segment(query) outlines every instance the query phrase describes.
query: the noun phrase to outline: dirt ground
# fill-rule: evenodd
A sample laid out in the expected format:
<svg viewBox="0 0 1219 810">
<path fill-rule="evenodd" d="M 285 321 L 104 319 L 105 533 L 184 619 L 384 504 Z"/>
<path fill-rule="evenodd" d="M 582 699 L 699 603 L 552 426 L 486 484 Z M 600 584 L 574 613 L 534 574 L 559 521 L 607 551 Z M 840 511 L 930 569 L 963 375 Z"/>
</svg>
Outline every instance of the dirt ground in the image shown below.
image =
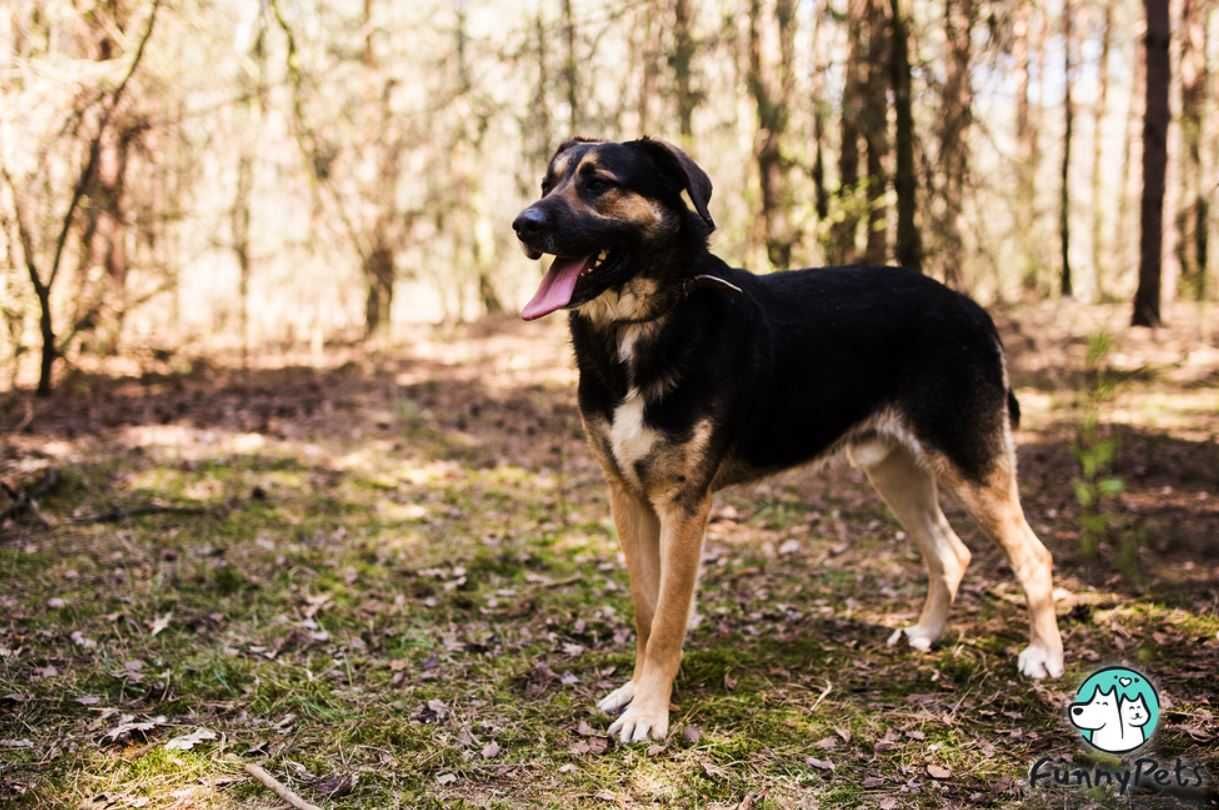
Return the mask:
<svg viewBox="0 0 1219 810">
<path fill-rule="evenodd" d="M 1108 789 L 1028 787 L 1027 770 L 1045 756 L 1087 767 L 1115 762 L 1090 756 L 1066 719 L 1066 707 L 1084 676 L 1107 662 L 1137 666 L 1155 682 L 1165 708 L 1148 757 L 1202 765 L 1219 785 L 1219 351 L 1209 314 L 1179 305 L 1168 330 L 1127 331 L 1126 308 L 1056 304 L 997 312 L 1024 418 L 1019 434 L 1022 492 L 1032 525 L 1055 555 L 1068 672 L 1057 682 L 1028 683 L 1013 665 L 1027 631 L 1020 595 L 1000 552 L 950 503 L 947 514 L 975 555 L 945 639 L 927 655 L 884 645 L 889 629 L 916 616 L 925 584 L 917 554 L 859 473 L 844 465 L 793 473 L 719 495 L 706 547 L 699 613 L 674 696 L 673 731 L 664 745 L 621 747 L 608 740 L 594 700 L 629 675 L 632 652 L 627 590 L 598 469 L 584 445 L 574 404 L 574 373 L 562 323 L 498 319 L 458 328 L 419 328 L 394 346 L 261 353 L 253 366 L 159 350 L 71 374 L 50 400 L 0 399 L 0 513 L 0 772 L 0 804 L 27 807 L 284 807 L 242 767 L 257 762 L 305 799 L 325 807 L 716 807 L 1163 806 L 1216 799 L 1147 789 L 1120 799 Z M 1095 507 L 1080 507 L 1078 436 L 1090 413 L 1100 418 L 1093 442 L 1115 440 L 1116 456 L 1098 478 L 1121 480 Z M 1113 335 L 1101 378 L 1087 368 L 1088 345 L 1105 329 Z"/>
</svg>

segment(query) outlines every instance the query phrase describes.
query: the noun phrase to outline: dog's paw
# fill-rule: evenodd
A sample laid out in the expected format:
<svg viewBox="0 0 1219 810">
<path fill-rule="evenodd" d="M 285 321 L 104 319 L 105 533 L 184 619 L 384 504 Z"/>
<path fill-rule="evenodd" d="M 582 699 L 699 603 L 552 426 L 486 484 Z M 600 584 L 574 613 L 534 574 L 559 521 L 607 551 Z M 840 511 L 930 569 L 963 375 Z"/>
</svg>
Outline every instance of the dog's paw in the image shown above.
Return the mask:
<svg viewBox="0 0 1219 810">
<path fill-rule="evenodd" d="M 633 681 L 628 681 L 602 698 L 597 704 L 597 708 L 603 712 L 610 714 L 615 713 L 631 702 L 634 696 L 635 687 Z"/>
<path fill-rule="evenodd" d="M 904 637 L 911 648 L 928 653 L 934 641 L 938 638 L 938 634 L 934 634 L 918 625 L 895 629 L 887 640 L 887 646 L 896 646 Z"/>
<path fill-rule="evenodd" d="M 661 708 L 643 705 L 636 700 L 610 726 L 608 732 L 611 736 L 616 736 L 621 743 L 643 742 L 650 738 L 657 741 L 663 741 L 667 735 L 669 723 L 669 712 L 667 707 Z"/>
<path fill-rule="evenodd" d="M 1035 642 L 1026 647 L 1019 655 L 1017 662 L 1019 671 L 1024 675 L 1033 679 L 1058 678 L 1063 674 L 1063 654 L 1061 650 L 1054 651 L 1042 644 Z"/>
</svg>

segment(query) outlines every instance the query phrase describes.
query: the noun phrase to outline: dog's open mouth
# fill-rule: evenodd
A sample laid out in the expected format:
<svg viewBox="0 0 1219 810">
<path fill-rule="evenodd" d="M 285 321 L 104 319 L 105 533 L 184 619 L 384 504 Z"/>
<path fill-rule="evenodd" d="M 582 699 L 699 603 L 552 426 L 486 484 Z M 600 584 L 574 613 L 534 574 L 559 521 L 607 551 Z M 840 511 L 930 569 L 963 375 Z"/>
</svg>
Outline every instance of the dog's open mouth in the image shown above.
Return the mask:
<svg viewBox="0 0 1219 810">
<path fill-rule="evenodd" d="M 546 273 L 533 297 L 521 311 L 521 317 L 526 320 L 535 320 L 570 305 L 579 281 L 603 268 L 610 257 L 609 250 L 601 250 L 598 254 L 579 257 L 556 256 Z"/>
</svg>

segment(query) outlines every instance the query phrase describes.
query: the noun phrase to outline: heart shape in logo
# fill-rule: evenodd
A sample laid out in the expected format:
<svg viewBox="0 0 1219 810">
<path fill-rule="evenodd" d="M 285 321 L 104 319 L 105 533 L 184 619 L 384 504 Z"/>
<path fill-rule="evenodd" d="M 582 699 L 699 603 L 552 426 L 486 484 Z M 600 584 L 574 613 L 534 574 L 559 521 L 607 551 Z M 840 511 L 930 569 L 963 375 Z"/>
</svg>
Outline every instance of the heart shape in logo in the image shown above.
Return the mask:
<svg viewBox="0 0 1219 810">
<path fill-rule="evenodd" d="M 1117 680 L 1122 686 L 1127 687 L 1132 683 L 1132 679 L 1128 677 L 1122 677 Z"/>
</svg>

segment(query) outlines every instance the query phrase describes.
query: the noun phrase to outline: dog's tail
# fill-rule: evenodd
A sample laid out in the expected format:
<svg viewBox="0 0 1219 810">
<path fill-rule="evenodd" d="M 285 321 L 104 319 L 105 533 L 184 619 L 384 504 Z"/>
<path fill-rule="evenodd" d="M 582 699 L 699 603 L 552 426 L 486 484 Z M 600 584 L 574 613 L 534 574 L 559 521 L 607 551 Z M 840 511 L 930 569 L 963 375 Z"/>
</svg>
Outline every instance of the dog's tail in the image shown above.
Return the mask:
<svg viewBox="0 0 1219 810">
<path fill-rule="evenodd" d="M 1013 391 L 1008 388 L 1007 395 L 1007 410 L 1012 429 L 1018 429 L 1020 425 L 1021 415 L 1020 405 Z"/>
</svg>

